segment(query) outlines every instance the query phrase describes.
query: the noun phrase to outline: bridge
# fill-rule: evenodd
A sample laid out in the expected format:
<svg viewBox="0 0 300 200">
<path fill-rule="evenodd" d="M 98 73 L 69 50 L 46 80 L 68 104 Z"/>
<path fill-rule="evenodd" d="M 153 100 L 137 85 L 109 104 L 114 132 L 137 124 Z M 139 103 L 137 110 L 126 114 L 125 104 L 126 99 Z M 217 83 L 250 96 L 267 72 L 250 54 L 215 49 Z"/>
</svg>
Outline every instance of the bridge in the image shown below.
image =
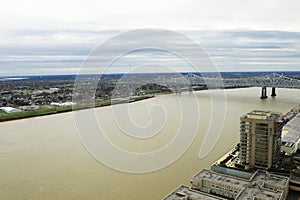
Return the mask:
<svg viewBox="0 0 300 200">
<path fill-rule="evenodd" d="M 223 87 L 226 88 L 252 87 L 260 87 L 262 88 L 261 97 L 262 99 L 267 98 L 267 87 L 271 87 L 272 91 L 271 96 L 274 97 L 276 96 L 276 88 L 295 88 L 299 89 L 300 87 L 300 80 L 282 75 L 283 74 L 273 73 L 266 73 L 257 76 L 237 77 L 223 78 Z M 188 81 L 190 85 L 190 88 L 196 88 L 206 83 L 220 83 L 219 76 L 218 78 L 202 77 L 201 76 L 190 73 L 190 74 L 185 75 L 185 77 Z"/>
<path fill-rule="evenodd" d="M 127 96 L 134 95 L 134 89 L 139 87 L 142 85 L 152 84 L 154 83 L 160 85 L 165 86 L 175 93 L 179 93 L 187 91 L 202 90 L 206 89 L 229 88 L 258 87 L 261 87 L 262 89 L 260 98 L 264 99 L 267 98 L 267 89 L 268 87 L 272 88 L 271 96 L 274 97 L 276 96 L 276 88 L 300 88 L 300 79 L 293 78 L 285 76 L 281 74 L 275 73 L 268 73 L 260 74 L 255 76 L 239 75 L 233 75 L 221 77 L 214 74 L 208 74 L 202 75 L 191 73 L 183 75 L 176 73 L 170 74 L 135 74 L 123 76 L 118 82 L 117 87 L 115 91 L 122 93 L 130 91 Z"/>
</svg>

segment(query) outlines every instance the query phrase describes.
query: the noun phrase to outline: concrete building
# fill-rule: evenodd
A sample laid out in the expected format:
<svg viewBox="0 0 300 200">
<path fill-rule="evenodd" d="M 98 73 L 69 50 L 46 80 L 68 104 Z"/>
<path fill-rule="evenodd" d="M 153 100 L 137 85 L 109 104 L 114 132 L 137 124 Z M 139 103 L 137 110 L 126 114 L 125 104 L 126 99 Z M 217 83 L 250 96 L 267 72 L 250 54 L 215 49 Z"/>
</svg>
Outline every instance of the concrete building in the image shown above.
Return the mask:
<svg viewBox="0 0 300 200">
<path fill-rule="evenodd" d="M 272 174 L 269 173 L 263 170 L 258 170 L 249 177 L 248 178 L 244 177 L 244 178 L 227 174 L 220 173 L 210 170 L 203 169 L 197 174 L 192 178 L 190 188 L 186 186 L 181 186 L 163 199 L 166 200 L 223 200 L 227 199 L 242 200 L 283 200 L 287 198 L 289 186 L 289 178 Z"/>
<path fill-rule="evenodd" d="M 212 195 L 195 190 L 183 185 L 180 186 L 180 187 L 175 190 L 170 194 L 163 199 L 166 200 L 226 200 L 228 199 L 220 197 L 213 195 Z"/>
<path fill-rule="evenodd" d="M 288 194 L 289 182 L 289 178 L 272 174 L 271 174 L 263 170 L 257 170 L 249 179 L 220 173 L 218 173 L 211 170 L 202 169 L 199 173 L 195 175 L 191 181 L 191 189 L 226 198 L 240 200 L 250 199 L 271 200 L 279 200 L 286 199 Z"/>
<path fill-rule="evenodd" d="M 269 111 L 261 111 L 255 110 L 248 113 L 240 118 L 240 163 L 245 166 L 245 169 L 254 168 L 269 169 L 275 166 L 278 161 L 280 157 L 281 137 L 281 131 L 283 126 L 285 122 L 281 113 L 277 113 Z"/>
<path fill-rule="evenodd" d="M 282 141 L 281 150 L 289 155 L 295 154 L 300 147 L 299 145 L 300 141 L 300 114 L 298 114 L 294 117 L 293 117 L 291 121 L 290 121 L 283 127 L 282 132 Z"/>
</svg>

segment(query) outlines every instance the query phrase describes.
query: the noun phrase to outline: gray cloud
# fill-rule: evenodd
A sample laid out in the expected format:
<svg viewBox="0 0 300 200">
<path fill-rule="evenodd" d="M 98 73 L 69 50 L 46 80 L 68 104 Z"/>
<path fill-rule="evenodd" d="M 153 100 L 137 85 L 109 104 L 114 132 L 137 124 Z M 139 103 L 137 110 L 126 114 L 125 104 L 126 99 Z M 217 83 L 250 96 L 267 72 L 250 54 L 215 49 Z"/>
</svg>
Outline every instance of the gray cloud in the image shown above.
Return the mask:
<svg viewBox="0 0 300 200">
<path fill-rule="evenodd" d="M 6 40 L 0 41 L 0 75 L 53 74 L 75 74 L 79 68 L 82 62 L 95 47 L 111 37 L 125 30 L 88 31 L 52 30 L 22 30 L 12 32 L 5 34 Z M 180 32 L 203 46 L 221 71 L 246 71 L 299 70 L 300 52 L 300 32 L 274 31 L 255 31 L 251 30 L 221 31 L 188 31 L 180 31 Z M 136 66 L 146 64 L 155 65 L 160 64 L 177 66 L 181 70 L 185 70 L 186 64 L 172 55 L 165 52 L 153 50 L 149 48 L 133 52 L 118 61 L 116 64 L 122 72 L 121 67 Z M 122 51 L 122 40 L 107 51 L 107 55 L 114 54 Z M 172 45 L 188 49 L 191 48 L 180 41 L 175 41 L 170 38 Z M 146 40 L 145 44 L 155 43 L 157 41 L 150 41 L 146 31 L 145 34 L 140 36 Z M 129 34 L 126 40 L 134 42 L 136 38 L 131 38 Z M 106 55 L 102 55 L 101 59 L 105 59 Z"/>
</svg>

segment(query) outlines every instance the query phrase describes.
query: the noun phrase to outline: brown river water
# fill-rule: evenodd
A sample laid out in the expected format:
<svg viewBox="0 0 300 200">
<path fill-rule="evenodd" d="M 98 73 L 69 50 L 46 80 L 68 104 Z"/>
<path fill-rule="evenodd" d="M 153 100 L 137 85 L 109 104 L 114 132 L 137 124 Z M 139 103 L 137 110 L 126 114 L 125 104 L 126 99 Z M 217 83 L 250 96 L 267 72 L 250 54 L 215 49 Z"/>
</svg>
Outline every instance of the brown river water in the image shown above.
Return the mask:
<svg viewBox="0 0 300 200">
<path fill-rule="evenodd" d="M 135 152 L 148 152 L 161 148 L 173 138 L 180 123 L 180 108 L 178 104 L 178 98 L 188 102 L 192 98 L 198 102 L 198 107 L 200 118 L 196 136 L 192 144 L 176 162 L 162 169 L 153 172 L 137 174 L 121 172 L 113 169 L 103 164 L 90 155 L 79 139 L 76 128 L 76 123 L 73 112 L 35 118 L 0 123 L 0 200 L 26 199 L 30 200 L 51 199 L 91 199 L 120 200 L 137 199 L 150 200 L 161 199 L 181 184 L 188 185 L 191 177 L 203 168 L 208 168 L 217 159 L 238 143 L 239 139 L 239 116 L 254 109 L 271 110 L 284 113 L 300 104 L 300 90 L 294 89 L 277 89 L 277 97 L 263 100 L 259 99 L 260 93 L 260 88 L 246 88 L 226 90 L 226 104 L 225 122 L 219 139 L 214 147 L 206 157 L 200 159 L 198 153 L 207 131 L 212 109 L 211 100 L 208 91 L 198 91 L 192 95 L 188 94 L 174 95 L 163 95 L 150 99 L 130 104 L 131 119 L 141 126 L 145 126 L 152 122 L 148 110 L 159 103 L 163 108 L 167 117 L 160 133 L 148 139 L 140 140 L 129 137 L 121 132 L 115 122 L 112 112 L 112 106 L 95 109 L 95 115 L 107 137 L 121 148 Z M 115 105 L 116 108 L 129 105 Z M 186 133 L 193 129 L 186 128 Z M 222 93 L 216 89 L 215 94 Z M 213 124 L 221 123 L 217 121 Z"/>
</svg>

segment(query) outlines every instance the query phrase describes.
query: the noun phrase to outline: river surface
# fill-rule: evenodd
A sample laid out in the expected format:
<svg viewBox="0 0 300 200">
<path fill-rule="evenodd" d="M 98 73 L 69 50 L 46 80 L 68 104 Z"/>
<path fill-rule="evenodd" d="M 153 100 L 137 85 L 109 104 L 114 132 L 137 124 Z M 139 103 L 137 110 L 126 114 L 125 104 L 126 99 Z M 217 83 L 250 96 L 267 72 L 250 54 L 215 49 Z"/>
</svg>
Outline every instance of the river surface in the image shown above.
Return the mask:
<svg viewBox="0 0 300 200">
<path fill-rule="evenodd" d="M 178 102 L 183 101 L 187 102 L 196 100 L 198 105 L 192 109 L 199 111 L 199 125 L 196 136 L 192 144 L 176 162 L 164 168 L 154 172 L 139 174 L 126 173 L 114 170 L 98 161 L 90 154 L 82 144 L 77 133 L 76 124 L 73 113 L 67 113 L 28 119 L 0 123 L 0 200 L 23 199 L 37 200 L 44 199 L 94 199 L 117 200 L 139 199 L 148 200 L 161 199 L 181 184 L 188 185 L 191 177 L 203 168 L 208 168 L 211 164 L 239 142 L 239 117 L 249 111 L 256 109 L 279 111 L 283 113 L 300 104 L 300 90 L 292 89 L 277 89 L 277 97 L 263 100 L 259 99 L 260 93 L 260 88 L 226 89 L 226 103 L 225 122 L 219 139 L 215 138 L 216 144 L 205 158 L 199 158 L 199 150 L 206 134 L 213 114 L 221 115 L 223 113 L 211 113 L 212 108 L 211 97 L 208 91 L 199 91 L 192 95 L 188 93 L 179 95 L 163 95 L 150 99 L 129 104 L 116 105 L 111 107 L 104 107 L 95 109 L 95 116 L 101 123 L 101 127 L 107 136 L 116 145 L 128 151 L 139 153 L 153 151 L 166 145 L 175 135 L 179 127 L 182 114 Z M 152 122 L 150 110 L 157 105 L 163 109 L 166 118 L 159 133 L 151 138 L 139 140 L 128 136 L 121 131 L 116 122 L 112 110 L 129 105 L 131 120 L 143 128 Z M 214 90 L 215 98 L 222 98 L 222 91 Z M 186 127 L 186 132 L 192 131 L 193 127 Z M 219 126 L 221 121 L 216 121 L 212 123 Z M 186 118 L 196 116 L 182 116 Z"/>
</svg>

